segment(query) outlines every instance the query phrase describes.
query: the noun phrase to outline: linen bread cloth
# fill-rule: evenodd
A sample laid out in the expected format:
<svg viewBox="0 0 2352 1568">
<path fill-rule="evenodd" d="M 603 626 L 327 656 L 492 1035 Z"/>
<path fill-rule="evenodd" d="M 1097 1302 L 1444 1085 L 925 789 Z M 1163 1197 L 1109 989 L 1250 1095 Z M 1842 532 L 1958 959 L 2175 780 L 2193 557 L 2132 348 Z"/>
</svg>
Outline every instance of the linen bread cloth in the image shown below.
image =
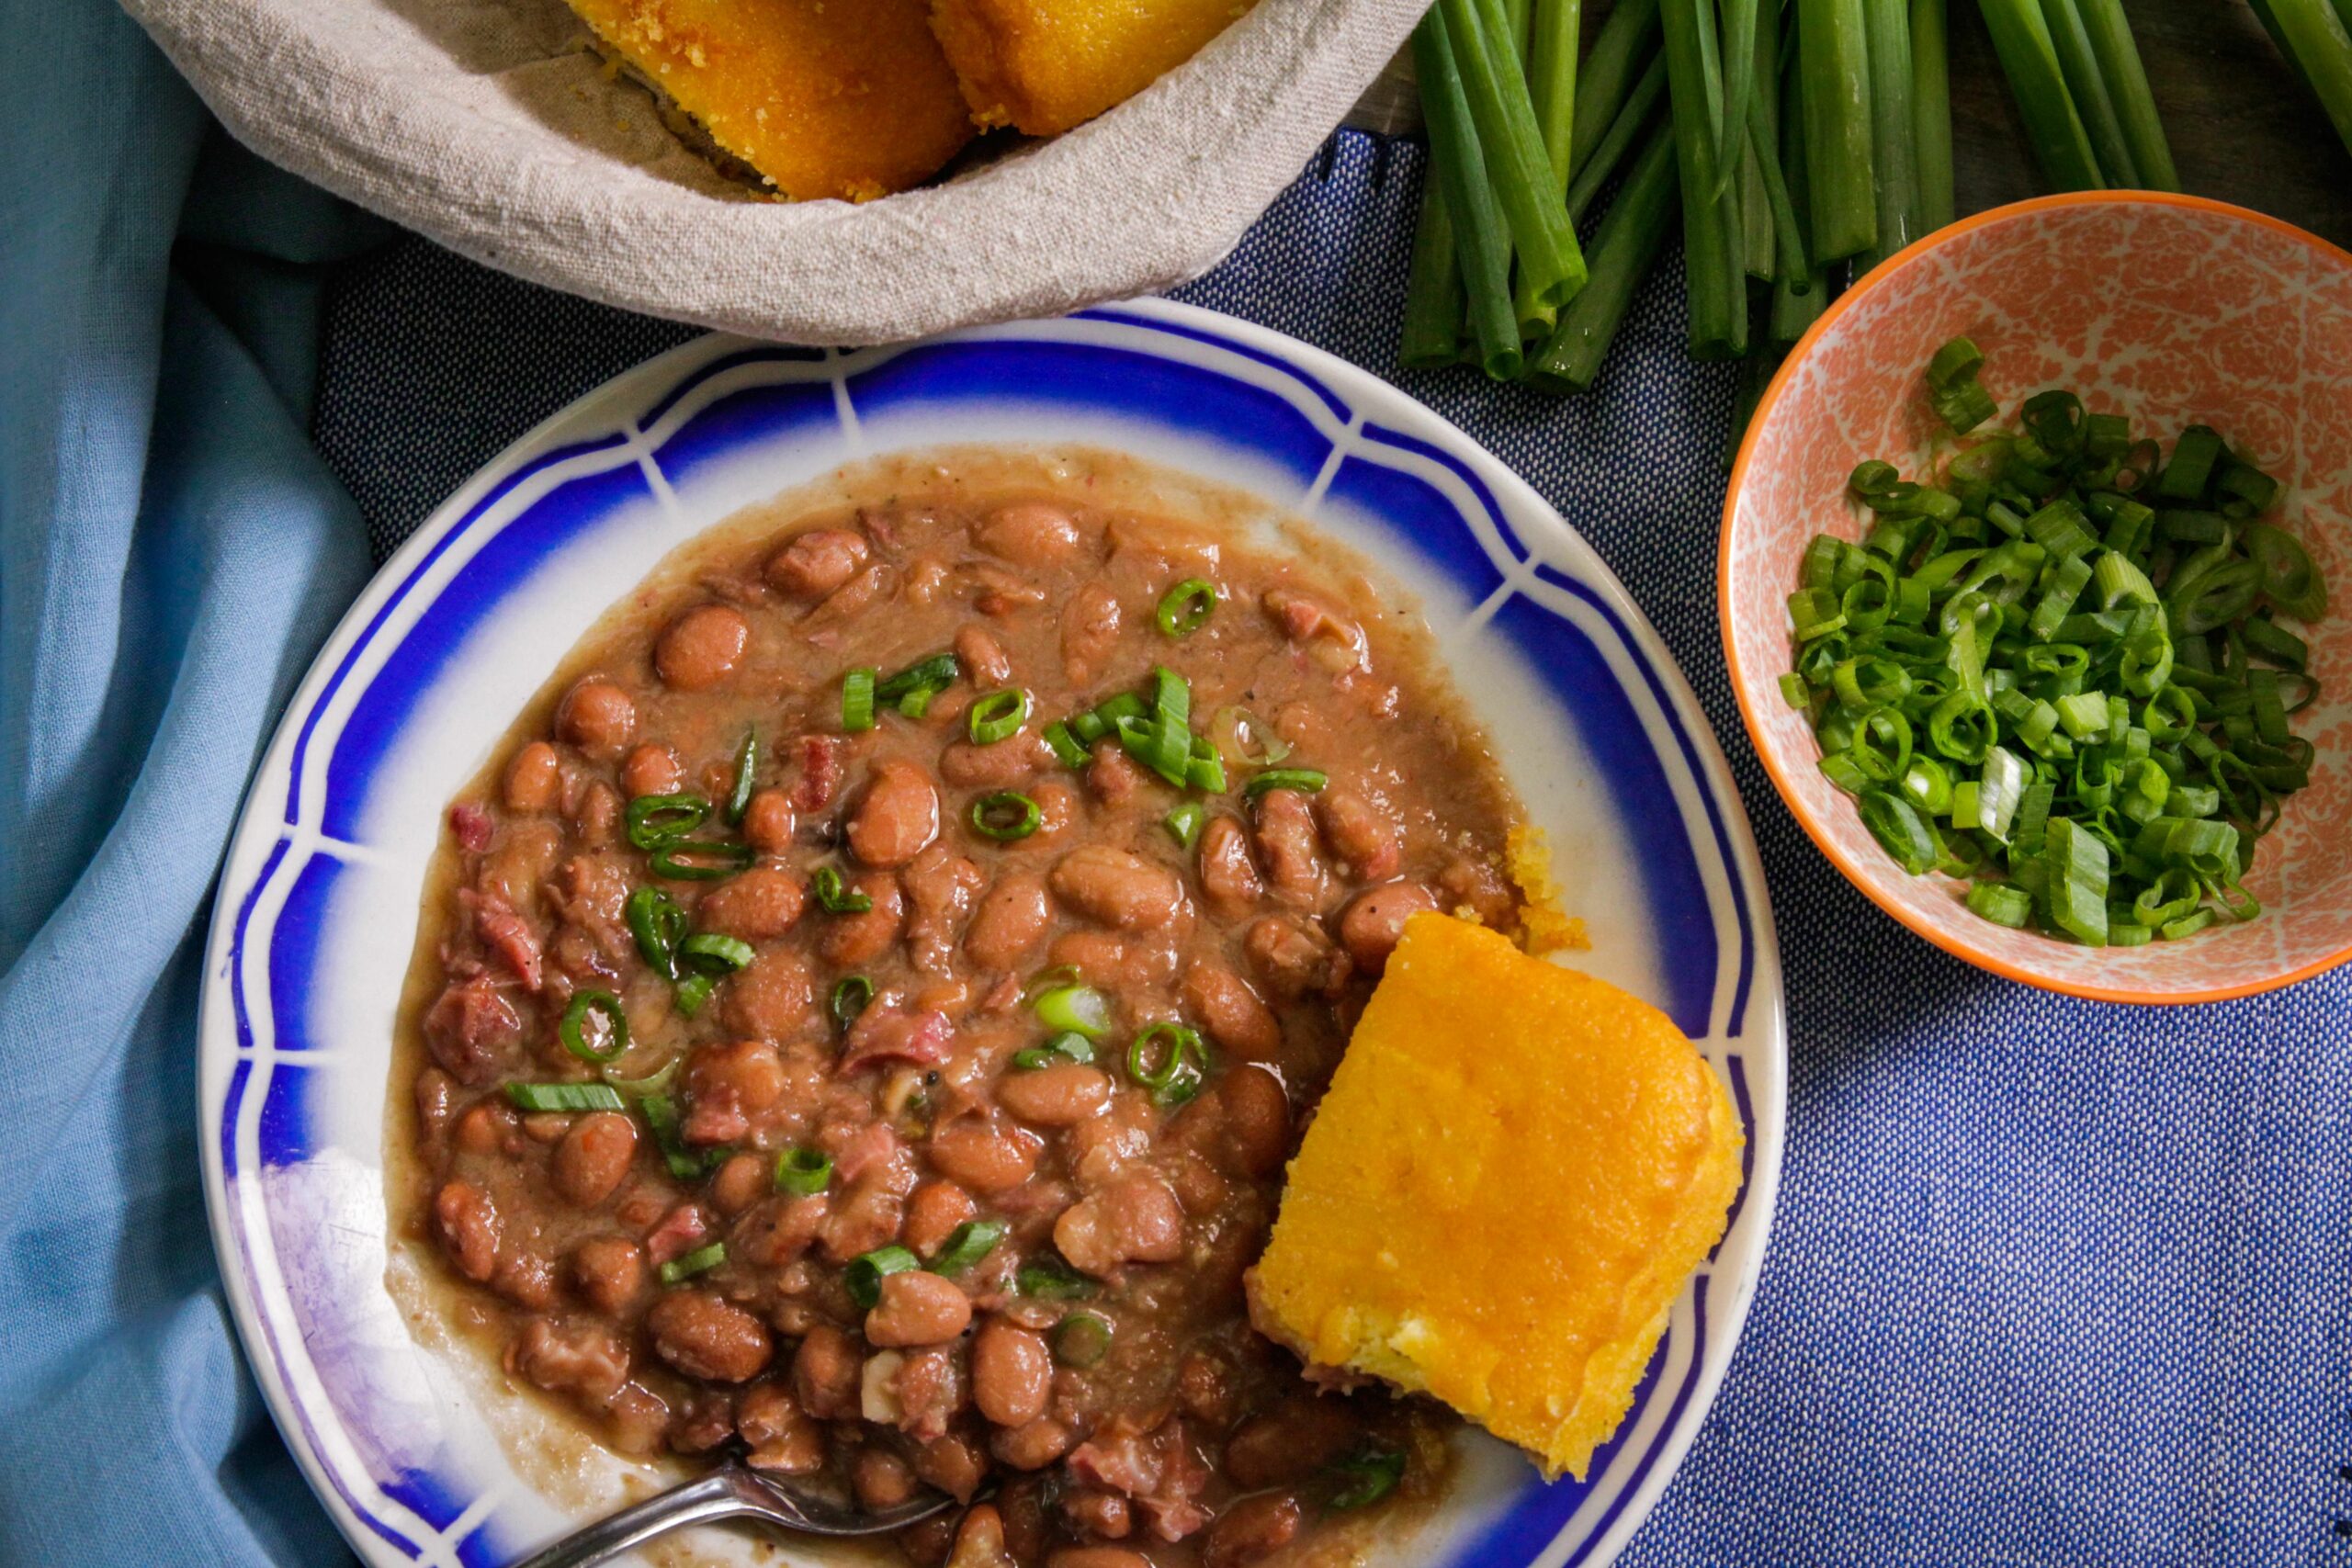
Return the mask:
<svg viewBox="0 0 2352 1568">
<path fill-rule="evenodd" d="M 1088 302 L 1156 290 L 1197 276 L 1224 255 L 1396 51 L 1427 0 L 1262 0 L 1193 58 L 1114 110 L 1050 141 L 1023 145 L 943 183 L 865 204 L 770 201 L 724 179 L 667 129 L 649 93 L 610 73 L 562 0 L 123 0 L 234 134 L 277 164 L 472 258 L 575 294 L 677 320 L 799 343 L 844 344 L 895 340 L 965 324 L 1057 313 Z"/>
</svg>

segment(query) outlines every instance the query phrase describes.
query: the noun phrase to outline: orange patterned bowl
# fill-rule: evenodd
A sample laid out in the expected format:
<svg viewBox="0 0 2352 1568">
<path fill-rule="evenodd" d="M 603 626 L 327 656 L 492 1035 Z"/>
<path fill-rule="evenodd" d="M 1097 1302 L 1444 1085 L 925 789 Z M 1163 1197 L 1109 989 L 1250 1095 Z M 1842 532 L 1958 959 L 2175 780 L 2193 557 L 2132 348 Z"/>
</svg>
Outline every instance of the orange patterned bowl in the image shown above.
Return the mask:
<svg viewBox="0 0 2352 1568">
<path fill-rule="evenodd" d="M 1785 705 L 1776 682 L 1792 660 L 1787 604 L 1806 541 L 1818 531 L 1859 539 L 1862 515 L 1844 489 L 1855 463 L 1882 457 L 1910 473 L 1925 464 L 1940 427 L 1924 403 L 1922 368 L 1941 342 L 1966 333 L 1986 353 L 1983 381 L 2010 421 L 2024 395 L 2052 385 L 2077 390 L 2092 411 L 2128 413 L 2137 432 L 2168 436 L 2191 421 L 2211 424 L 2285 481 L 2284 516 L 2334 584 L 2338 605 L 2352 602 L 2352 255 L 2283 222 L 2207 199 L 2120 191 L 2047 197 L 1995 209 L 1940 231 L 1884 263 L 1832 305 L 1792 353 L 1763 397 L 1733 468 L 1722 538 L 1718 592 L 1729 671 L 1751 737 L 1789 808 L 1841 872 L 1890 915 L 1951 953 L 1999 975 L 2086 998 L 2147 1003 L 2222 999 L 2275 988 L 2352 959 L 2352 614 L 2341 608 L 2309 632 L 2320 696 L 2296 721 L 2317 748 L 2312 786 L 2290 798 L 2246 881 L 2265 909 L 2256 920 L 2135 948 L 2095 950 L 1991 924 L 1964 908 L 1964 884 L 1944 875 L 1908 876 L 1869 835 L 1850 801 L 1819 773 L 1819 750 L 1804 716 Z"/>
</svg>

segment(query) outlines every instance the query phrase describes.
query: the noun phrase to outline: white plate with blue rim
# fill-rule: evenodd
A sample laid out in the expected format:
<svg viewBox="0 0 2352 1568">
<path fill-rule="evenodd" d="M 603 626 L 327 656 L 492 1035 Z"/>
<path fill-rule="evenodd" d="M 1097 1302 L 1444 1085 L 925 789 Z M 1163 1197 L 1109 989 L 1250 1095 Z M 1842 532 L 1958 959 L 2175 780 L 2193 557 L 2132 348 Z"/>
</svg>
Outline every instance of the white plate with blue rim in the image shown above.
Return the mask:
<svg viewBox="0 0 2352 1568">
<path fill-rule="evenodd" d="M 594 1489 L 556 1484 L 493 1433 L 498 1390 L 447 1344 L 414 1331 L 388 1265 L 385 1117 L 396 1013 L 444 809 L 583 632 L 679 545 L 742 509 L 861 461 L 943 446 L 1080 446 L 1122 453 L 1250 496 L 1368 558 L 1417 595 L 1458 693 L 1487 728 L 1532 823 L 1547 830 L 1595 942 L 1577 963 L 1659 1005 L 1724 1074 L 1746 1127 L 1746 1179 L 1725 1240 L 1689 1284 L 1622 1427 L 1582 1480 L 1544 1483 L 1517 1452 L 1471 1434 L 1449 1499 L 1409 1541 L 1383 1542 L 1372 1561 L 1467 1568 L 1599 1568 L 1622 1550 L 1684 1457 L 1724 1374 L 1760 1273 L 1783 1144 L 1786 1040 L 1779 964 L 1759 862 L 1726 766 L 1689 687 L 1622 585 L 1550 505 L 1461 432 L 1367 372 L 1277 333 L 1193 308 L 1147 300 L 868 351 L 818 351 L 706 337 L 617 378 L 540 425 L 464 486 L 387 564 L 336 631 L 293 702 L 254 784 L 222 875 L 202 998 L 200 1127 L 210 1220 L 235 1320 L 278 1426 L 315 1489 L 366 1562 L 496 1568 L 586 1518 Z"/>
</svg>

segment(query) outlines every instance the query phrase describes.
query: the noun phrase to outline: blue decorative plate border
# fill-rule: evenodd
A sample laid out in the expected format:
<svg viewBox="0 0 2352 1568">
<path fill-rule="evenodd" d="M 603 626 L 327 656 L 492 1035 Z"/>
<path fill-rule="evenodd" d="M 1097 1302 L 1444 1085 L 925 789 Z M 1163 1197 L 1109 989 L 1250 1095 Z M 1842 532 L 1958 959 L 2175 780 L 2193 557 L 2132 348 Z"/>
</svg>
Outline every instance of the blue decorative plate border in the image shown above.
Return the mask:
<svg viewBox="0 0 2352 1568">
<path fill-rule="evenodd" d="M 1570 727 L 1642 887 L 1652 996 L 1724 1071 L 1747 1132 L 1747 1177 L 1729 1235 L 1681 1299 L 1623 1426 L 1582 1481 L 1542 1485 L 1519 1460 L 1490 1453 L 1467 1463 L 1460 1496 L 1403 1561 L 1470 1568 L 1599 1566 L 1613 1558 L 1679 1462 L 1723 1374 L 1759 1272 L 1781 1150 L 1786 1047 L 1777 956 L 1755 848 L 1723 759 L 1687 685 L 1620 584 L 1548 505 L 1465 436 L 1375 378 L 1280 335 L 1188 307 L 1141 300 L 1052 321 L 972 330 L 902 347 L 842 353 L 702 339 L 628 374 L 555 417 L 477 476 L 390 561 L 339 628 L 290 707 L 249 799 L 218 898 L 204 996 L 201 1116 L 212 1224 L 233 1310 L 272 1410 L 306 1473 L 368 1562 L 498 1565 L 527 1551 L 564 1517 L 467 1438 L 463 1398 L 431 1382 L 384 1287 L 380 1129 L 390 1044 L 388 992 L 407 963 L 424 863 L 448 786 L 418 803 L 401 780 L 433 759 L 454 673 L 479 668 L 489 638 L 571 561 L 626 540 L 650 561 L 741 503 L 862 457 L 956 441 L 1036 442 L 1039 429 L 1227 479 L 1368 547 L 1428 598 L 1461 607 L 1440 639 L 1510 661 Z M 637 579 L 600 581 L 546 665 Z M 459 748 L 452 788 L 481 755 Z M 384 930 L 405 893 L 407 925 Z"/>
</svg>

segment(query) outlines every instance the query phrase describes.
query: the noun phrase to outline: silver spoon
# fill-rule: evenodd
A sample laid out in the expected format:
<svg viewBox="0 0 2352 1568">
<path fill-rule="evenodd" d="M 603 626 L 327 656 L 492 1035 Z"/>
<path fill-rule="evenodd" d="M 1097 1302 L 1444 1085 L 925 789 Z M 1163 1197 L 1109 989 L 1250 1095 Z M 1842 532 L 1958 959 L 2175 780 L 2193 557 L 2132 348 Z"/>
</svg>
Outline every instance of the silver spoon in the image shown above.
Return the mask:
<svg viewBox="0 0 2352 1568">
<path fill-rule="evenodd" d="M 783 1530 L 831 1538 L 854 1538 L 885 1533 L 921 1521 L 954 1506 L 953 1498 L 938 1495 L 877 1514 L 855 1512 L 802 1498 L 737 1461 L 729 1460 L 709 1473 L 670 1489 L 579 1530 L 517 1564 L 514 1568 L 591 1568 L 675 1529 L 737 1519 L 755 1519 Z"/>
</svg>

